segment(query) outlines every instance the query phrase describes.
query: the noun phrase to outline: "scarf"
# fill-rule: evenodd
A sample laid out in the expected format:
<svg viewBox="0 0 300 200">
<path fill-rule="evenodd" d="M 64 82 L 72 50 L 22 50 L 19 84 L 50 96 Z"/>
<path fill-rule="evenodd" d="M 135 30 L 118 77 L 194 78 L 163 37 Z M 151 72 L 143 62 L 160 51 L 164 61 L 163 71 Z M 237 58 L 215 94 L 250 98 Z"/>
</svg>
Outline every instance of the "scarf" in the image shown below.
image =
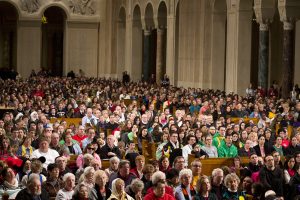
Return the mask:
<svg viewBox="0 0 300 200">
<path fill-rule="evenodd" d="M 27 151 L 25 150 L 27 149 L 23 144 L 22 146 L 22 156 L 26 156 L 27 155 Z M 27 148 L 29 148 L 29 154 L 30 152 L 29 156 L 32 155 L 33 150 L 31 146 Z"/>
<path fill-rule="evenodd" d="M 194 195 L 195 197 L 196 193 L 194 188 L 191 183 L 189 186 L 190 192 L 190 196 L 186 188 L 186 186 L 182 185 L 181 184 L 182 190 L 182 192 L 185 198 L 185 200 L 190 200 L 189 196 L 193 197 Z"/>
<path fill-rule="evenodd" d="M 3 183 L 6 188 L 11 189 L 13 190 L 18 188 L 18 183 L 17 179 L 14 179 L 14 183 L 12 184 L 11 184 L 6 181 L 3 182 L 5 183 Z"/>
</svg>

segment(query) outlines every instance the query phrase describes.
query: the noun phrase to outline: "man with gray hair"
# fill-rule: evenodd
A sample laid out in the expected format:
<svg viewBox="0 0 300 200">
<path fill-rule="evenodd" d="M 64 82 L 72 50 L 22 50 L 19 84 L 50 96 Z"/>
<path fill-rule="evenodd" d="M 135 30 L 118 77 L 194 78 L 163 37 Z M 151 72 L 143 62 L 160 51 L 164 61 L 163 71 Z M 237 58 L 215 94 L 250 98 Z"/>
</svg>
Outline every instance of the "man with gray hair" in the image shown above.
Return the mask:
<svg viewBox="0 0 300 200">
<path fill-rule="evenodd" d="M 49 198 L 49 196 L 47 192 L 41 187 L 41 183 L 39 175 L 35 174 L 31 174 L 27 182 L 26 188 L 25 188 L 18 193 L 15 199 L 16 200 L 48 200 Z"/>
<path fill-rule="evenodd" d="M 222 194 L 226 191 L 226 187 L 223 184 L 224 174 L 223 170 L 219 168 L 215 168 L 212 172 L 212 178 L 211 188 L 212 186 L 211 192 L 217 195 L 218 199 L 221 200 L 222 198 Z"/>
</svg>

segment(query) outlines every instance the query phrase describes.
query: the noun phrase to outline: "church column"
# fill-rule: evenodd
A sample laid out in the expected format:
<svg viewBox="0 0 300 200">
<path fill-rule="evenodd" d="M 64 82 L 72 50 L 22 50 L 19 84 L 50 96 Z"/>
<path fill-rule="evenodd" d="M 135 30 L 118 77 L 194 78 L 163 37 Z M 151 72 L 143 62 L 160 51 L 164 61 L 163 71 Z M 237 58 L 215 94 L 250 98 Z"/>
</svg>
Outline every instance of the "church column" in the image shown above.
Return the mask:
<svg viewBox="0 0 300 200">
<path fill-rule="evenodd" d="M 146 81 L 149 79 L 150 75 L 150 44 L 151 46 L 150 42 L 151 30 L 145 29 L 144 32 L 144 41 L 143 50 L 143 65 L 142 72 L 143 80 Z"/>
<path fill-rule="evenodd" d="M 268 87 L 268 75 L 269 55 L 269 28 L 268 24 L 262 23 L 260 24 L 259 39 L 259 51 L 258 70 L 258 84 L 267 91 Z"/>
<path fill-rule="evenodd" d="M 290 96 L 290 92 L 292 89 L 294 82 L 294 41 L 295 43 L 294 36 L 294 25 L 293 21 L 284 21 L 283 24 L 284 31 L 283 32 L 283 64 L 283 71 L 282 78 L 283 76 L 282 83 L 282 94 L 281 94 L 283 98 L 287 98 Z"/>
<path fill-rule="evenodd" d="M 258 69 L 258 85 L 265 89 L 267 91 L 268 87 L 269 67 L 269 33 L 270 35 L 269 29 L 269 25 L 272 21 L 275 13 L 276 8 L 276 4 L 275 0 L 255 0 L 254 3 L 254 8 L 257 24 L 258 22 L 260 26 L 259 29 L 259 48 Z"/>
<path fill-rule="evenodd" d="M 282 91 L 281 89 L 281 94 L 282 98 L 287 98 L 290 96 L 290 92 L 292 89 L 294 82 L 294 73 L 295 69 L 294 62 L 294 48 L 295 40 L 294 35 L 295 19 L 299 19 L 300 17 L 300 1 L 290 0 L 278 0 L 278 8 L 280 16 L 280 19 L 283 23 L 283 52 L 282 63 L 283 67 L 281 85 Z"/>
<path fill-rule="evenodd" d="M 163 75 L 163 71 L 164 53 L 164 39 L 165 29 L 163 28 L 158 28 L 157 31 L 157 43 L 156 60 L 156 83 L 160 85 L 161 80 Z"/>
</svg>

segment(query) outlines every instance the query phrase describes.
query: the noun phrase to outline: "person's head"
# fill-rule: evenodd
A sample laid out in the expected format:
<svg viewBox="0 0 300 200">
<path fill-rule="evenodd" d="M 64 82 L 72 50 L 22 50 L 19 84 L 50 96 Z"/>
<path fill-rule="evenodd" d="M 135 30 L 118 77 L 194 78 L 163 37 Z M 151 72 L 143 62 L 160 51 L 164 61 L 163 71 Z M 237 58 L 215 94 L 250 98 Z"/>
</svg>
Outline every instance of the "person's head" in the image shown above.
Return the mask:
<svg viewBox="0 0 300 200">
<path fill-rule="evenodd" d="M 151 181 L 154 186 L 158 181 L 163 180 L 161 181 L 166 181 L 166 174 L 160 171 L 158 171 L 154 173 L 153 174 L 151 178 Z"/>
<path fill-rule="evenodd" d="M 93 139 L 95 136 L 95 130 L 93 128 L 89 128 L 87 131 L 87 134 L 88 138 Z"/>
<path fill-rule="evenodd" d="M 159 162 L 162 167 L 162 168 L 167 169 L 169 167 L 170 161 L 169 163 L 169 158 L 166 156 L 162 156 L 159 161 Z"/>
<path fill-rule="evenodd" d="M 166 180 L 174 186 L 177 186 L 179 183 L 179 171 L 176 169 L 173 168 L 171 169 L 166 172 Z"/>
<path fill-rule="evenodd" d="M 263 135 L 259 135 L 258 139 L 258 143 L 260 146 L 264 146 L 265 142 L 265 136 Z"/>
<path fill-rule="evenodd" d="M 282 137 L 281 136 L 277 136 L 276 138 L 275 145 L 281 146 L 282 144 Z"/>
<path fill-rule="evenodd" d="M 37 160 L 33 160 L 31 163 L 31 171 L 34 173 L 39 174 L 41 173 L 43 168 L 42 163 L 41 161 L 36 159 Z"/>
<path fill-rule="evenodd" d="M 130 162 L 127 160 L 121 160 L 118 167 L 120 176 L 123 177 L 127 177 L 129 175 L 130 171 Z"/>
<path fill-rule="evenodd" d="M 89 188 L 84 183 L 80 183 L 78 187 L 78 195 L 79 199 L 88 199 L 89 195 Z"/>
<path fill-rule="evenodd" d="M 42 137 L 39 142 L 39 150 L 42 152 L 48 152 L 49 146 L 49 142 L 47 138 L 43 137 Z"/>
<path fill-rule="evenodd" d="M 243 179 L 242 184 L 242 189 L 245 191 L 250 192 L 251 191 L 251 187 L 253 183 L 252 179 L 250 178 L 252 177 L 247 176 Z"/>
<path fill-rule="evenodd" d="M 190 185 L 191 182 L 193 177 L 192 172 L 190 169 L 182 169 L 179 173 L 179 179 L 180 183 L 186 186 Z"/>
<path fill-rule="evenodd" d="M 60 171 L 64 171 L 66 168 L 67 162 L 65 157 L 63 156 L 59 156 L 55 158 L 55 162 L 57 165 Z"/>
<path fill-rule="evenodd" d="M 9 182 L 7 183 L 12 183 L 12 182 L 15 178 L 15 174 L 13 170 L 9 167 L 4 168 L 1 172 L 1 174 L 5 181 Z"/>
<path fill-rule="evenodd" d="M 86 153 L 85 155 L 84 153 L 83 159 L 83 163 L 85 167 L 87 166 L 91 166 L 92 163 L 94 159 L 93 155 Z"/>
<path fill-rule="evenodd" d="M 223 170 L 219 168 L 215 168 L 212 172 L 212 184 L 214 185 L 218 185 L 222 184 L 224 176 Z"/>
<path fill-rule="evenodd" d="M 254 165 L 258 165 L 258 157 L 256 153 L 252 153 L 250 157 L 250 162 Z"/>
<path fill-rule="evenodd" d="M 112 181 L 112 193 L 116 195 L 124 194 L 123 193 L 123 192 L 125 188 L 125 184 L 123 180 L 119 178 L 118 178 Z"/>
<path fill-rule="evenodd" d="M 170 141 L 174 143 L 177 143 L 178 139 L 178 133 L 176 132 L 171 132 L 170 135 Z"/>
<path fill-rule="evenodd" d="M 165 195 L 165 191 L 166 183 L 164 180 L 160 180 L 158 181 L 154 184 L 153 185 L 153 191 L 156 197 L 161 198 Z"/>
<path fill-rule="evenodd" d="M 84 178 L 84 180 L 89 183 L 94 183 L 94 177 L 95 171 L 93 167 L 89 166 L 90 167 L 86 167 L 84 170 L 84 174 L 83 172 Z"/>
<path fill-rule="evenodd" d="M 279 164 L 279 163 L 281 159 L 279 152 L 275 151 L 274 152 L 273 150 L 272 155 L 274 159 L 274 161 L 276 165 Z"/>
<path fill-rule="evenodd" d="M 144 184 L 143 181 L 142 181 L 139 179 L 135 179 L 131 182 L 130 186 L 131 190 L 135 193 L 133 194 L 141 194 L 144 188 Z"/>
<path fill-rule="evenodd" d="M 227 175 L 224 180 L 224 185 L 229 189 L 232 191 L 237 191 L 240 181 L 239 177 L 234 173 L 231 173 Z"/>
<path fill-rule="evenodd" d="M 296 163 L 300 163 L 300 151 L 298 151 L 294 153 L 294 155 Z"/>
<path fill-rule="evenodd" d="M 117 171 L 118 170 L 119 162 L 120 164 L 120 159 L 118 157 L 114 156 L 115 157 L 110 158 L 109 163 L 110 163 L 110 167 L 113 171 Z"/>
<path fill-rule="evenodd" d="M 95 184 L 96 184 L 101 187 L 106 185 L 106 184 L 108 180 L 107 173 L 106 175 L 105 171 L 101 170 L 97 170 L 96 172 L 95 170 L 94 176 Z"/>
<path fill-rule="evenodd" d="M 29 177 L 27 183 L 26 187 L 29 193 L 33 196 L 37 196 L 41 195 L 41 185 L 40 176 L 37 174 L 32 173 Z"/>
<path fill-rule="evenodd" d="M 101 161 L 95 159 L 91 162 L 93 163 L 91 164 L 95 171 L 100 170 L 102 166 L 102 165 Z"/>
<path fill-rule="evenodd" d="M 143 169 L 143 171 L 142 171 L 144 176 L 146 180 L 150 181 L 155 170 L 154 166 L 150 164 L 146 164 Z"/>
<path fill-rule="evenodd" d="M 210 177 L 203 175 L 205 176 L 203 176 L 199 179 L 198 180 L 196 186 L 196 188 L 199 194 L 201 194 L 206 193 L 206 192 L 211 190 L 211 184 L 209 178 Z"/>
<path fill-rule="evenodd" d="M 72 191 L 74 189 L 75 185 L 75 175 L 71 173 L 68 173 L 63 176 L 64 188 L 65 189 L 68 191 Z"/>
<path fill-rule="evenodd" d="M 192 146 L 196 143 L 196 137 L 193 135 L 188 135 L 186 139 L 187 139 L 188 144 Z"/>
<path fill-rule="evenodd" d="M 232 134 L 228 134 L 230 133 L 226 134 L 225 141 L 225 142 L 227 146 L 231 146 L 232 144 Z"/>
<path fill-rule="evenodd" d="M 295 165 L 295 158 L 293 156 L 287 155 L 285 158 L 284 168 L 287 169 L 294 169 Z"/>
<path fill-rule="evenodd" d="M 140 155 L 135 158 L 135 163 L 137 167 L 139 170 L 143 169 L 143 168 L 145 164 L 145 157 L 142 155 Z"/>
<path fill-rule="evenodd" d="M 95 148 L 93 143 L 89 143 L 89 145 L 88 143 L 83 152 L 86 153 L 93 155 L 95 151 Z"/>
<path fill-rule="evenodd" d="M 298 174 L 299 176 L 300 174 L 300 164 L 298 163 L 297 163 L 294 168 L 295 170 Z"/>
<path fill-rule="evenodd" d="M 196 159 L 191 162 L 191 166 L 192 172 L 194 176 L 200 176 L 202 171 L 202 164 L 200 160 L 201 159 Z"/>
<path fill-rule="evenodd" d="M 52 179 L 56 180 L 59 176 L 59 169 L 58 165 L 54 163 L 50 163 L 47 168 L 48 174 L 50 178 L 51 179 Z"/>
<path fill-rule="evenodd" d="M 185 160 L 183 156 L 177 156 L 174 160 L 174 168 L 180 171 L 181 170 L 185 168 Z"/>
<path fill-rule="evenodd" d="M 267 169 L 272 170 L 274 169 L 275 165 L 274 161 L 274 157 L 271 155 L 269 155 L 265 157 L 265 164 L 267 168 Z"/>
<path fill-rule="evenodd" d="M 108 146 L 113 147 L 116 140 L 116 139 L 113 135 L 109 135 L 108 137 L 107 135 L 107 142 Z"/>
</svg>

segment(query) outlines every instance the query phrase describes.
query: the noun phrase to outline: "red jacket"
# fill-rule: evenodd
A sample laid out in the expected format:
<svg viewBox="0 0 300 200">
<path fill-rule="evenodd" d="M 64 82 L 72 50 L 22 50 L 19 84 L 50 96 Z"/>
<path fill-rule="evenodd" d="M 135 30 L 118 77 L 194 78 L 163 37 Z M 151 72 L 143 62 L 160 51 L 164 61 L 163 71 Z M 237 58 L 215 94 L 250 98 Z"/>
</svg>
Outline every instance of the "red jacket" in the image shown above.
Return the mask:
<svg viewBox="0 0 300 200">
<path fill-rule="evenodd" d="M 158 196 L 157 198 L 153 192 L 148 194 L 144 197 L 144 200 L 175 200 L 175 198 L 170 195 L 166 193 L 165 192 L 164 196 L 159 198 Z"/>
<path fill-rule="evenodd" d="M 165 186 L 165 193 L 168 194 L 175 199 L 174 195 L 173 188 L 169 186 Z M 151 187 L 147 190 L 147 194 L 153 193 L 153 187 Z"/>
</svg>

